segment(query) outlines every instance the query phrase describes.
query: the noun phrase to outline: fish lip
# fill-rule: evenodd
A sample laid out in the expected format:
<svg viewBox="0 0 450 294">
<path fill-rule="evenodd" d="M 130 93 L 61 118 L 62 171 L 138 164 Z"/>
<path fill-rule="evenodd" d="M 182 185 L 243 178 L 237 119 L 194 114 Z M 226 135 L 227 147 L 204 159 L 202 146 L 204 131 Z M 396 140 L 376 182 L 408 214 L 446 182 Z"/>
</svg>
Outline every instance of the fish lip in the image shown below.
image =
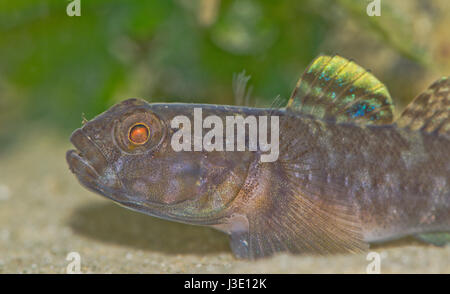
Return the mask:
<svg viewBox="0 0 450 294">
<path fill-rule="evenodd" d="M 83 130 L 82 127 L 74 131 L 70 137 L 70 141 L 76 149 L 69 150 L 66 154 L 66 160 L 72 173 L 74 173 L 82 184 L 88 188 L 100 194 L 104 194 L 103 190 L 100 185 L 100 179 L 108 164 L 106 158 L 101 150 Z"/>
<path fill-rule="evenodd" d="M 96 171 L 98 175 L 102 174 L 108 165 L 108 161 L 102 151 L 96 143 L 84 132 L 82 128 L 79 128 L 74 131 L 70 137 L 70 141 L 76 149 L 78 151 L 78 155 L 82 157 L 88 165 L 89 165 Z"/>
<path fill-rule="evenodd" d="M 76 176 L 79 182 L 90 191 L 97 193 L 116 202 L 126 201 L 130 198 L 126 195 L 121 197 L 121 191 L 115 191 L 102 184 L 101 180 L 101 176 L 79 150 L 71 149 L 66 152 L 66 160 L 72 173 Z M 120 185 L 121 183 L 119 180 L 118 182 Z"/>
<path fill-rule="evenodd" d="M 100 177 L 98 173 L 94 168 L 82 154 L 80 151 L 72 149 L 66 152 L 66 160 L 72 173 L 74 173 L 82 185 L 95 192 L 103 194 L 103 193 L 99 186 L 97 182 L 98 178 Z"/>
<path fill-rule="evenodd" d="M 66 152 L 66 160 L 72 173 L 75 175 L 81 184 L 90 190 L 116 202 L 128 201 L 131 197 L 126 194 L 123 188 L 123 184 L 116 172 L 108 168 L 109 163 L 100 147 L 83 131 L 83 128 L 79 128 L 74 131 L 70 137 L 70 141 L 76 149 L 71 149 Z M 104 182 L 104 176 L 108 171 L 113 173 L 114 179 L 114 187 L 110 187 L 111 183 L 108 184 Z"/>
</svg>

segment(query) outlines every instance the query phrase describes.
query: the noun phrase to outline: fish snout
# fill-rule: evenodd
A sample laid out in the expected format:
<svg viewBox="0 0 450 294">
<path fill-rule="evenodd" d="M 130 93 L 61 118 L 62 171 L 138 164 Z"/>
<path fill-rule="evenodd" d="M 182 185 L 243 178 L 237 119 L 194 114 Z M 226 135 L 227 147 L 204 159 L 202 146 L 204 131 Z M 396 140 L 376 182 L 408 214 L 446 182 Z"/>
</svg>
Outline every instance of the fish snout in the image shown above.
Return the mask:
<svg viewBox="0 0 450 294">
<path fill-rule="evenodd" d="M 84 132 L 83 129 L 77 129 L 72 133 L 70 140 L 77 150 L 75 150 L 77 157 L 81 158 L 85 164 L 89 165 L 98 175 L 102 175 L 108 166 L 108 162 L 106 158 L 103 154 L 100 148 L 93 140 L 93 139 Z M 68 152 L 68 158 L 76 158 L 72 152 L 70 156 Z"/>
<path fill-rule="evenodd" d="M 118 202 L 125 202 L 129 200 L 129 198 L 123 188 L 123 184 L 113 169 L 113 166 L 109 163 L 104 154 L 96 142 L 81 128 L 74 131 L 71 136 L 70 140 L 76 149 L 69 150 L 66 154 L 66 160 L 70 169 L 76 176 L 82 185 L 91 190 Z"/>
<path fill-rule="evenodd" d="M 66 154 L 66 160 L 72 173 L 74 173 L 81 183 L 88 188 L 97 192 L 101 193 L 101 192 L 97 183 L 97 179 L 99 178 L 99 174 L 97 172 L 81 154 L 81 153 L 76 150 L 69 150 Z"/>
<path fill-rule="evenodd" d="M 90 137 L 84 133 L 83 129 L 77 129 L 72 133 L 70 140 L 76 149 L 69 150 L 66 154 L 66 160 L 70 169 L 77 177 L 83 185 L 92 190 L 102 193 L 100 186 L 102 181 L 103 176 L 108 166 L 108 162 L 100 149 Z"/>
</svg>

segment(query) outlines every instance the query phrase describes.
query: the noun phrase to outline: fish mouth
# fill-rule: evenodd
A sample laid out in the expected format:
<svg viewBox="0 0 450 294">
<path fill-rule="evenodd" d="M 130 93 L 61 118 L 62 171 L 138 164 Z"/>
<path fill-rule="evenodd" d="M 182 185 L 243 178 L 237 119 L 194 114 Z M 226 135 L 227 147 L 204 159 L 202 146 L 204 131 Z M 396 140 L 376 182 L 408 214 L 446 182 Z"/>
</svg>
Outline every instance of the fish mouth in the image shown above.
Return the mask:
<svg viewBox="0 0 450 294">
<path fill-rule="evenodd" d="M 90 137 L 84 133 L 83 129 L 77 129 L 72 133 L 70 140 L 76 149 L 69 150 L 66 154 L 66 160 L 70 169 L 77 177 L 81 184 L 96 192 L 104 195 L 105 191 L 100 184 L 102 176 L 108 166 L 108 162 L 98 146 L 94 143 Z"/>
<path fill-rule="evenodd" d="M 69 150 L 66 154 L 66 161 L 68 162 L 70 170 L 76 175 L 81 184 L 90 189 L 98 193 L 102 193 L 101 189 L 97 183 L 97 179 L 99 178 L 99 174 L 97 172 L 82 155 L 78 150 Z"/>
</svg>

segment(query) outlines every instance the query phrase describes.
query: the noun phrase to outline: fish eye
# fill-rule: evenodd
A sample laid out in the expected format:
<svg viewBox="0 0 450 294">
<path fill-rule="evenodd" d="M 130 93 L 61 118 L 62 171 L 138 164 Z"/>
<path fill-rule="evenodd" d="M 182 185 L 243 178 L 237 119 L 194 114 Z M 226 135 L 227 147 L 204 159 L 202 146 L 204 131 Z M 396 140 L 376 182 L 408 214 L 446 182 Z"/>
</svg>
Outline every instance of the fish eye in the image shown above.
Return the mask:
<svg viewBox="0 0 450 294">
<path fill-rule="evenodd" d="M 165 138 L 165 134 L 166 130 L 164 122 L 155 114 L 146 108 L 133 108 L 124 113 L 114 121 L 113 134 L 114 144 L 116 144 L 120 151 L 130 155 L 134 155 L 145 154 L 153 151 L 162 143 Z"/>
<path fill-rule="evenodd" d="M 130 127 L 128 137 L 131 143 L 132 143 L 136 145 L 142 145 L 146 143 L 148 141 L 150 133 L 149 127 L 144 123 L 137 123 Z"/>
</svg>

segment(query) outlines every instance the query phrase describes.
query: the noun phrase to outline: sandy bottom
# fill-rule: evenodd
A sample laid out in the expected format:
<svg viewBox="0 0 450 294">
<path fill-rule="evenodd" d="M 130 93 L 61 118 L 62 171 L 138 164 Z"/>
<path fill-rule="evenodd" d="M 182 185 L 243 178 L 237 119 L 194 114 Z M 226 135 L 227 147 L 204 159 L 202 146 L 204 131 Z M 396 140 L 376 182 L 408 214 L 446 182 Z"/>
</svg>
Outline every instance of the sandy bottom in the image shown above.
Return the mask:
<svg viewBox="0 0 450 294">
<path fill-rule="evenodd" d="M 229 249 L 227 236 L 213 229 L 186 225 L 160 220 L 125 209 L 81 187 L 68 169 L 65 160 L 65 151 L 70 148 L 69 142 L 51 133 L 43 135 L 35 132 L 36 135 L 0 150 L 0 273 L 65 273 L 71 261 L 65 260 L 70 252 L 79 253 L 82 273 L 365 273 L 370 261 L 366 260 L 366 254 L 321 257 L 282 255 L 254 262 L 236 260 Z M 411 238 L 372 247 L 371 251 L 377 252 L 381 258 L 380 268 L 382 273 L 450 273 L 450 246 L 441 248 L 423 244 Z"/>
</svg>

